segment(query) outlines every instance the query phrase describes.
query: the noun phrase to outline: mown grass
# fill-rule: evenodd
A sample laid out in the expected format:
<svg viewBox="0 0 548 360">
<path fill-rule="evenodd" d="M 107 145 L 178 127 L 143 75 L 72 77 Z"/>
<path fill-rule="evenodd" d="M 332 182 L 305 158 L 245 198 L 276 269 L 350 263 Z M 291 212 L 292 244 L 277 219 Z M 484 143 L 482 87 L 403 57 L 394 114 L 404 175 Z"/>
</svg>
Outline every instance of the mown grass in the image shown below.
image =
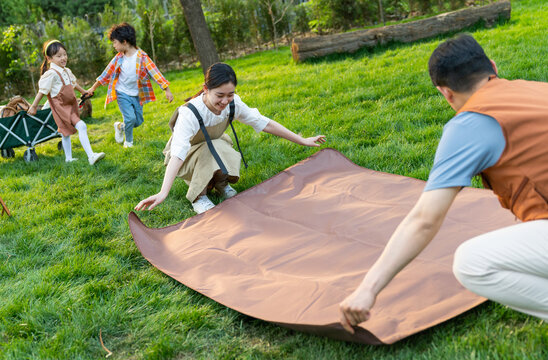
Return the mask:
<svg viewBox="0 0 548 360">
<path fill-rule="evenodd" d="M 539 320 L 490 302 L 450 321 L 389 346 L 369 346 L 346 343 L 292 331 L 238 314 L 179 284 L 152 267 L 139 253 L 128 231 L 127 214 L 139 200 L 159 190 L 164 172 L 161 152 L 169 136 L 167 121 L 176 107 L 199 88 L 203 78 L 199 69 L 168 73 L 177 101 L 168 105 L 161 92 L 158 101 L 145 106 L 145 125 L 135 130 L 135 147 L 129 151 L 115 144 L 111 124 L 120 117 L 115 104 L 103 111 L 104 87 L 94 100 L 94 118 L 86 120 L 94 150 L 107 152 L 107 159 L 90 168 L 75 136 L 72 143 L 78 162 L 66 165 L 55 140 L 38 146 L 39 162 L 26 164 L 22 158 L 23 149 L 17 149 L 15 159 L 0 159 L 0 194 L 13 213 L 13 217 L 0 217 L 0 357 L 6 359 L 100 359 L 108 353 L 100 347 L 99 332 L 114 359 L 254 358 L 397 359 L 547 359 L 548 326 Z M 288 48 L 256 54 L 228 62 L 235 68 L 239 78 L 238 93 L 248 104 L 303 135 L 327 134 L 330 147 L 336 148 L 359 165 L 381 171 L 426 179 L 444 123 L 453 115 L 451 109 L 431 85 L 426 70 L 427 59 L 441 38 L 408 45 L 395 45 L 350 55 L 338 55 L 303 64 L 293 64 Z M 548 81 L 548 59 L 545 55 L 548 44 L 548 4 L 541 0 L 524 0 L 513 4 L 512 20 L 492 29 L 477 28 L 470 30 L 498 65 L 502 77 Z M 316 152 L 265 134 L 256 135 L 251 128 L 237 126 L 250 165 L 235 188 L 241 192 Z M 194 215 L 185 197 L 186 185 L 178 180 L 165 204 L 141 216 L 148 226 L 164 226 Z"/>
</svg>

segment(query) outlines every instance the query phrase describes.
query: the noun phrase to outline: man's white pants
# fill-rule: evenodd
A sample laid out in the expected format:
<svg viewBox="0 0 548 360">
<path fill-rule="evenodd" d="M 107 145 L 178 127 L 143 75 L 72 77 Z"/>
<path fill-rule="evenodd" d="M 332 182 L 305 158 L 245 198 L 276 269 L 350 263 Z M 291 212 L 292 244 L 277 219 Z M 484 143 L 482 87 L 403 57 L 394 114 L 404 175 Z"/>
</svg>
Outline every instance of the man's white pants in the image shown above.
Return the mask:
<svg viewBox="0 0 548 360">
<path fill-rule="evenodd" d="M 548 220 L 535 220 L 512 226 L 481 235 L 465 242 L 456 250 L 453 266 L 453 272 L 460 283 L 474 293 L 505 305 L 518 311 L 532 315 L 548 321 Z"/>
</svg>

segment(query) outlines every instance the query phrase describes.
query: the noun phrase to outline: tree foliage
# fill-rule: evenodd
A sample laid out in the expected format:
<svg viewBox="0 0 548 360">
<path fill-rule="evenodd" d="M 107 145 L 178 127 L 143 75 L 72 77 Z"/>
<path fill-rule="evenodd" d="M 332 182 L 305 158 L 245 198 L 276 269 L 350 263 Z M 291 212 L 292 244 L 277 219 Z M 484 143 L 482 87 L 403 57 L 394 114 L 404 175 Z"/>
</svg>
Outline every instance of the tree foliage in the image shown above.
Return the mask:
<svg viewBox="0 0 548 360">
<path fill-rule="evenodd" d="M 36 91 L 34 81 L 37 75 L 35 69 L 40 61 L 39 57 L 40 50 L 35 46 L 36 38 L 32 32 L 27 28 L 21 25 L 11 25 L 2 31 L 2 37 L 0 41 L 0 67 L 3 71 L 0 74 L 0 83 L 4 84 L 2 91 L 11 95 L 21 93 L 25 93 L 25 90 L 31 87 Z"/>
<path fill-rule="evenodd" d="M 28 18 L 29 6 L 24 1 L 16 0 L 2 0 L 0 3 L 0 26 L 23 24 L 28 22 Z"/>
<path fill-rule="evenodd" d="M 205 14 L 210 31 L 215 42 L 217 49 L 224 51 L 235 49 L 249 42 L 251 38 L 250 23 L 250 11 L 245 0 L 205 0 L 204 4 L 207 10 Z"/>
<path fill-rule="evenodd" d="M 105 5 L 117 5 L 121 2 L 113 0 L 66 0 L 62 1 L 54 0 L 25 0 L 33 7 L 41 9 L 50 18 L 62 18 L 66 16 L 75 17 L 84 17 L 100 13 L 104 9 Z"/>
<path fill-rule="evenodd" d="M 0 83 L 0 100 L 15 94 L 28 94 L 33 91 L 39 75 L 39 65 L 42 60 L 41 47 L 44 41 L 55 38 L 65 43 L 69 57 L 69 66 L 82 82 L 91 82 L 101 72 L 115 52 L 108 38 L 108 31 L 113 24 L 128 22 L 137 29 L 137 44 L 153 58 L 159 67 L 164 69 L 178 67 L 199 60 L 180 0 L 9 0 L 0 0 Z M 278 42 L 280 38 L 310 31 L 321 33 L 381 23 L 383 19 L 388 21 L 402 19 L 412 15 L 452 10 L 464 5 L 464 0 L 311 0 L 304 2 L 297 0 L 200 0 L 207 26 L 218 52 L 232 56 L 242 49 L 247 50 Z"/>
</svg>

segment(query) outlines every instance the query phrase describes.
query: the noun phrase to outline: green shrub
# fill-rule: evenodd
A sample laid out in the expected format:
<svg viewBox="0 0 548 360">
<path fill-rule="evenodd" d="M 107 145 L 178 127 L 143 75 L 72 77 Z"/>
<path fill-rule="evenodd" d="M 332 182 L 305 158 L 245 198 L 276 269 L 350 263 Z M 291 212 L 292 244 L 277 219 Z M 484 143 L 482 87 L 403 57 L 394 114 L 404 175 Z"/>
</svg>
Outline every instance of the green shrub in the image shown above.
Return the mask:
<svg viewBox="0 0 548 360">
<path fill-rule="evenodd" d="M 5 98 L 20 94 L 24 94 L 37 90 L 33 85 L 39 76 L 38 71 L 39 64 L 41 60 L 41 46 L 39 43 L 38 37 L 34 35 L 30 28 L 20 25 L 12 25 L 2 31 L 0 41 L 0 82 L 4 85 L 0 87 L 0 96 Z"/>
<path fill-rule="evenodd" d="M 310 31 L 310 25 L 309 27 L 310 17 L 309 11 L 307 3 L 303 3 L 296 6 L 294 10 L 294 17 L 293 22 L 294 30 L 301 33 L 305 33 Z"/>
<path fill-rule="evenodd" d="M 245 0 L 209 0 L 204 4 L 207 4 L 206 18 L 214 41 L 218 51 L 229 51 L 246 45 L 251 40 L 250 21 L 249 11 Z"/>
<path fill-rule="evenodd" d="M 45 37 L 50 38 L 56 38 L 63 42 L 67 50 L 69 61 L 68 66 L 73 72 L 79 81 L 79 84 L 93 82 L 96 76 L 100 74 L 110 59 L 106 52 L 98 34 L 93 30 L 88 22 L 80 18 L 73 18 L 65 17 L 63 20 L 63 29 L 61 32 L 59 27 L 46 27 L 53 32 Z"/>
</svg>

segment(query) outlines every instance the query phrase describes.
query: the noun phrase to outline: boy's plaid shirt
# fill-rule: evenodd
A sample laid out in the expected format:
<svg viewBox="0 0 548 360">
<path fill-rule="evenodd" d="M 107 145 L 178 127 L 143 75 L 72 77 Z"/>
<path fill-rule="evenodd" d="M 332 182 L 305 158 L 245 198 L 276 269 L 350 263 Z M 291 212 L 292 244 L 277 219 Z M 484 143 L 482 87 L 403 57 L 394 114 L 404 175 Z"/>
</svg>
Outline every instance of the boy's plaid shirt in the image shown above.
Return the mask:
<svg viewBox="0 0 548 360">
<path fill-rule="evenodd" d="M 165 79 L 149 56 L 145 52 L 138 48 L 137 53 L 136 70 L 138 78 L 138 92 L 139 100 L 141 105 L 156 99 L 153 90 L 150 80 L 151 76 L 164 91 L 168 87 L 170 83 Z M 121 71 L 121 65 L 123 61 L 123 53 L 118 53 L 110 62 L 100 76 L 96 79 L 102 86 L 108 82 L 109 82 L 107 94 L 105 103 L 105 107 L 111 102 L 117 99 L 115 88 Z"/>
</svg>

